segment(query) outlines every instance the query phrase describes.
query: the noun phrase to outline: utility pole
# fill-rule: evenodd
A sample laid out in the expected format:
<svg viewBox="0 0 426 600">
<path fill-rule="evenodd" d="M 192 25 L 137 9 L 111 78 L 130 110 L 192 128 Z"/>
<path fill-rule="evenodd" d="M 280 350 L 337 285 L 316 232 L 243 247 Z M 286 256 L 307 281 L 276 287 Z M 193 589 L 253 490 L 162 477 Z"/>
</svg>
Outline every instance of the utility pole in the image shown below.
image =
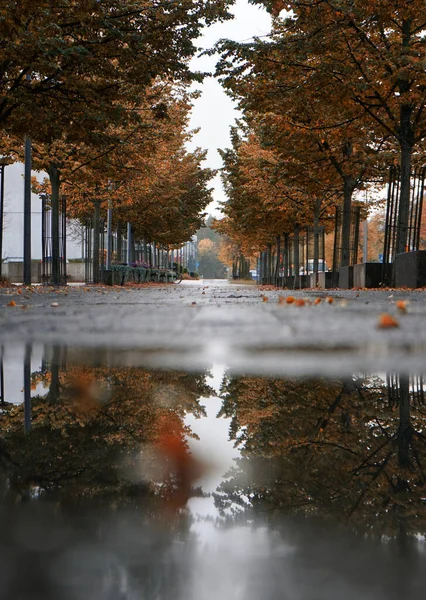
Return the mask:
<svg viewBox="0 0 426 600">
<path fill-rule="evenodd" d="M 112 260 L 113 236 L 112 229 L 112 209 L 110 205 L 107 211 L 107 243 L 106 266 L 106 270 L 109 271 L 111 270 Z"/>
<path fill-rule="evenodd" d="M 27 135 L 25 138 L 25 151 L 24 188 L 24 241 L 23 258 L 24 262 L 23 283 L 26 285 L 31 285 L 31 140 Z"/>
</svg>

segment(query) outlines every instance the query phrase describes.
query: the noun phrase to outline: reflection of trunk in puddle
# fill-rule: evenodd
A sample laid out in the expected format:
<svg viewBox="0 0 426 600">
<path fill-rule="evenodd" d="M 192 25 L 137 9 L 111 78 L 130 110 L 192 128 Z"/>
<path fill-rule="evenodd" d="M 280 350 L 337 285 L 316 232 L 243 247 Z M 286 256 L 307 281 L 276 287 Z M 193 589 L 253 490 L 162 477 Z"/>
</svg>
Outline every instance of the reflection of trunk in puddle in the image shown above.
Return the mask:
<svg viewBox="0 0 426 600">
<path fill-rule="evenodd" d="M 24 428 L 26 433 L 30 432 L 31 426 L 31 346 L 27 344 L 25 348 L 24 367 Z"/>
<path fill-rule="evenodd" d="M 397 433 L 398 445 L 398 453 L 399 465 L 408 469 L 411 465 L 410 448 L 412 440 L 413 430 L 410 419 L 410 394 L 409 377 L 405 375 L 401 375 L 399 382 L 399 425 Z"/>
<path fill-rule="evenodd" d="M 3 406 L 5 405 L 5 399 L 4 392 L 5 394 L 4 383 L 4 365 L 3 348 L 4 347 L 0 346 L 0 405 Z"/>
</svg>

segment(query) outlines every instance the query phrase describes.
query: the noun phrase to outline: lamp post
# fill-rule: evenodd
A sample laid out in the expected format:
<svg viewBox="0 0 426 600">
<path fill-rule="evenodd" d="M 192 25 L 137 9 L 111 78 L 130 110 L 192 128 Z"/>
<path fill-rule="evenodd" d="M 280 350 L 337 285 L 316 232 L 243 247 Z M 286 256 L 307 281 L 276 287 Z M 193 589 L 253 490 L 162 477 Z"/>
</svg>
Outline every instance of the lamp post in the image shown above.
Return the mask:
<svg viewBox="0 0 426 600">
<path fill-rule="evenodd" d="M 3 240 L 4 213 L 4 175 L 5 167 L 13 163 L 13 161 L 10 157 L 4 156 L 0 158 L 0 278 L 2 274 L 2 262 Z"/>
<path fill-rule="evenodd" d="M 24 248 L 23 250 L 24 266 L 23 284 L 27 285 L 31 285 L 31 140 L 27 135 L 25 138 L 25 152 L 24 191 Z"/>
</svg>

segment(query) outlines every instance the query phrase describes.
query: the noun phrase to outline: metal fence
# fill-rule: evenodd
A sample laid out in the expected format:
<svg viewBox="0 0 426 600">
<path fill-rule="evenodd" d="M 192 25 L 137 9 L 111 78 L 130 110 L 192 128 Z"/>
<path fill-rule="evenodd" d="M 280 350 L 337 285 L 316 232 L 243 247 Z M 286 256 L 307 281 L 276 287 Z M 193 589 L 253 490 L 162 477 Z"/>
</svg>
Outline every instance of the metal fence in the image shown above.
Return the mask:
<svg viewBox="0 0 426 600">
<path fill-rule="evenodd" d="M 383 256 L 383 263 L 388 264 L 393 262 L 396 250 L 396 245 L 398 230 L 398 218 L 400 203 L 400 166 L 391 166 L 389 173 L 389 177 L 387 201 L 385 227 L 385 234 Z M 421 221 L 425 189 L 426 165 L 415 169 L 411 176 L 411 188 L 409 204 L 406 251 L 415 251 L 419 249 L 420 245 L 420 239 Z"/>
<path fill-rule="evenodd" d="M 42 195 L 42 234 L 41 238 L 42 244 L 42 254 L 41 277 L 42 283 L 53 284 L 52 265 L 53 250 L 52 237 L 52 213 L 51 206 L 47 199 L 46 195 Z M 67 279 L 66 268 L 66 198 L 63 194 L 60 199 L 59 210 L 59 281 L 56 283 L 65 284 Z"/>
</svg>

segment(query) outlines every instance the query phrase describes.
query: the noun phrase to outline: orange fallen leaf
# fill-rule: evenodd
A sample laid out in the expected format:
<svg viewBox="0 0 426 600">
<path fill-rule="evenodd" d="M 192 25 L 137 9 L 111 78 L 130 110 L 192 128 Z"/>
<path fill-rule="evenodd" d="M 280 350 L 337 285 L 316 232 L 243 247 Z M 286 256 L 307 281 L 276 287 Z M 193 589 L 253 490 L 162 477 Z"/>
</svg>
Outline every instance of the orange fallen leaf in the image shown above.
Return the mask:
<svg viewBox="0 0 426 600">
<path fill-rule="evenodd" d="M 316 305 L 322 302 L 321 298 L 316 298 L 314 302 L 315 306 Z"/>
<path fill-rule="evenodd" d="M 305 306 L 305 300 L 303 299 L 296 299 L 295 301 L 295 305 L 300 307 Z"/>
<path fill-rule="evenodd" d="M 378 328 L 392 328 L 399 327 L 399 323 L 398 322 L 393 316 L 386 313 L 385 313 L 380 316 L 380 317 L 378 325 Z"/>
<path fill-rule="evenodd" d="M 327 297 L 326 300 L 327 303 L 332 304 L 334 302 L 334 298 L 332 297 Z"/>
<path fill-rule="evenodd" d="M 283 296 L 279 296 L 278 299 L 278 304 L 284 304 L 286 302 L 286 298 Z"/>
<path fill-rule="evenodd" d="M 263 296 L 262 300 L 264 301 L 262 302 L 267 302 L 268 301 L 268 297 L 267 296 Z"/>
<path fill-rule="evenodd" d="M 11 306 L 12 307 L 16 306 L 16 302 L 12 300 L 7 304 L 7 306 Z"/>
<path fill-rule="evenodd" d="M 286 303 L 288 304 L 292 304 L 295 300 L 293 296 L 288 296 L 286 299 Z"/>
<path fill-rule="evenodd" d="M 407 301 L 401 300 L 396 302 L 396 306 L 398 310 L 402 313 L 406 313 L 407 311 Z"/>
<path fill-rule="evenodd" d="M 16 292 L 18 294 L 22 294 L 22 291 L 19 287 Z"/>
</svg>

